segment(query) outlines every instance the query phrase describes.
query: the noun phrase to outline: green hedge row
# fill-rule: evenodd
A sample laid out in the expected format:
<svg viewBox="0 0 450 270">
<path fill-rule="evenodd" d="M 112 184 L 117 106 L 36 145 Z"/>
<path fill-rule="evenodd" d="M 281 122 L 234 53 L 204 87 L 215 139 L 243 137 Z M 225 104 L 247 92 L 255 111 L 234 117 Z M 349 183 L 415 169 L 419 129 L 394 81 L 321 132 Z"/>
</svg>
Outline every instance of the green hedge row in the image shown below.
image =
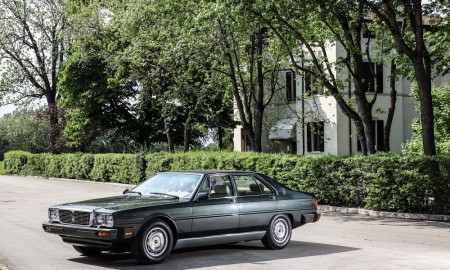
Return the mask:
<svg viewBox="0 0 450 270">
<path fill-rule="evenodd" d="M 63 154 L 59 155 L 41 154 L 32 154 L 25 152 L 16 151 L 5 154 L 5 172 L 11 174 L 69 178 L 111 182 L 131 183 L 135 184 L 158 171 L 179 170 L 212 169 L 257 171 L 268 175 L 296 190 L 301 190 L 314 193 L 322 203 L 338 206 L 359 207 L 375 210 L 422 213 L 450 214 L 450 156 L 439 156 L 431 158 L 422 156 L 405 156 L 390 154 L 383 154 L 366 157 L 358 156 L 345 157 L 328 155 L 322 156 L 302 156 L 279 154 L 238 153 L 222 152 L 196 152 L 171 154 L 167 153 L 144 154 Z"/>
</svg>

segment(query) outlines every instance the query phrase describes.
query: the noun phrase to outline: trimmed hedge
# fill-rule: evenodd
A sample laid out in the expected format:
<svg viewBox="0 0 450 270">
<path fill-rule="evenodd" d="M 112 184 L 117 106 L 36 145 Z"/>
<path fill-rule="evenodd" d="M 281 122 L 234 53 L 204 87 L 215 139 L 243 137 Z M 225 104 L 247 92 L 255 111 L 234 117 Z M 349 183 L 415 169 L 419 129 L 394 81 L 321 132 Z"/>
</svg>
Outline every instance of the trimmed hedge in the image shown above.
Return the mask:
<svg viewBox="0 0 450 270">
<path fill-rule="evenodd" d="M 2 161 L 0 161 L 0 175 L 4 175 L 5 174 L 4 167 L 4 162 Z"/>
<path fill-rule="evenodd" d="M 359 156 L 346 157 L 329 155 L 321 156 L 298 156 L 294 155 L 220 152 L 159 153 L 146 155 L 140 154 L 63 154 L 59 155 L 41 154 L 31 154 L 26 152 L 17 151 L 5 153 L 5 173 L 12 174 L 83 179 L 98 181 L 130 183 L 136 184 L 156 172 L 174 170 L 218 169 L 227 170 L 244 170 L 262 172 L 296 190 L 302 190 L 314 193 L 322 203 L 338 206 L 359 207 L 375 210 L 422 213 L 450 214 L 450 157 L 446 156 L 427 157 L 421 156 L 404 156 L 392 154 L 379 154 L 367 157 Z"/>
</svg>

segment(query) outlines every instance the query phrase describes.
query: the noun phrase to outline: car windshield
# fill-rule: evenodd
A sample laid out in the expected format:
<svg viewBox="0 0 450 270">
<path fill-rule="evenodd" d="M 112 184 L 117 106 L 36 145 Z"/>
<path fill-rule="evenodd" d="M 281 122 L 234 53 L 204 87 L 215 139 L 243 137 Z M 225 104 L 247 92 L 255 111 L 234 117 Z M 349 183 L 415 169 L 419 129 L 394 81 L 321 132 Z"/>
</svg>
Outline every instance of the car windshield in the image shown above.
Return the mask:
<svg viewBox="0 0 450 270">
<path fill-rule="evenodd" d="M 155 195 L 162 196 L 166 195 L 171 196 L 175 196 L 181 198 L 190 198 L 202 176 L 197 174 L 179 173 L 161 173 L 155 175 L 133 189 L 132 188 L 132 192 L 139 192 L 143 195 Z"/>
</svg>

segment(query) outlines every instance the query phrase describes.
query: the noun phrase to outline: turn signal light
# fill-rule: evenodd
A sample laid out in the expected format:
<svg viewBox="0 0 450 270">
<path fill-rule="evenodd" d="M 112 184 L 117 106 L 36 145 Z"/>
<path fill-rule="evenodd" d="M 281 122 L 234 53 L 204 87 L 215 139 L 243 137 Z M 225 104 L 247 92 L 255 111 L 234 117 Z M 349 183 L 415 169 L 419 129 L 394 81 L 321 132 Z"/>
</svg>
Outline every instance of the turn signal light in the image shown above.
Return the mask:
<svg viewBox="0 0 450 270">
<path fill-rule="evenodd" d="M 125 237 L 131 237 L 133 234 L 133 232 L 125 232 Z"/>
<path fill-rule="evenodd" d="M 317 208 L 319 204 L 318 201 L 318 199 L 315 199 L 315 207 Z"/>
<path fill-rule="evenodd" d="M 108 232 L 99 232 L 98 235 L 100 237 L 107 237 L 108 236 Z"/>
</svg>

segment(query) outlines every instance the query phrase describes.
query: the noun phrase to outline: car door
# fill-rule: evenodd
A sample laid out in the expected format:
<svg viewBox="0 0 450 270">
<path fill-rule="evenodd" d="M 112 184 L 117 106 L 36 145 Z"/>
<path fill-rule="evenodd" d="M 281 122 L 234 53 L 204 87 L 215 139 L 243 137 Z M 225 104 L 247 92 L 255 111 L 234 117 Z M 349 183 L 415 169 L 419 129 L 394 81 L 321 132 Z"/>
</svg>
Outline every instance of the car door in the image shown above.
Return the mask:
<svg viewBox="0 0 450 270">
<path fill-rule="evenodd" d="M 277 197 L 272 187 L 260 179 L 256 175 L 250 174 L 237 174 L 233 176 L 237 192 L 237 201 L 239 209 L 239 227 L 238 231 L 241 232 L 257 231 L 266 230 L 271 219 L 277 211 Z"/>
<path fill-rule="evenodd" d="M 206 192 L 209 193 L 209 198 L 202 200 L 193 203 L 192 212 L 193 210 L 192 230 L 191 237 L 199 237 L 232 233 L 236 233 L 239 224 L 238 207 L 235 201 L 234 192 L 230 175 L 219 174 L 217 175 L 210 175 L 205 178 L 199 190 L 202 193 Z"/>
</svg>

